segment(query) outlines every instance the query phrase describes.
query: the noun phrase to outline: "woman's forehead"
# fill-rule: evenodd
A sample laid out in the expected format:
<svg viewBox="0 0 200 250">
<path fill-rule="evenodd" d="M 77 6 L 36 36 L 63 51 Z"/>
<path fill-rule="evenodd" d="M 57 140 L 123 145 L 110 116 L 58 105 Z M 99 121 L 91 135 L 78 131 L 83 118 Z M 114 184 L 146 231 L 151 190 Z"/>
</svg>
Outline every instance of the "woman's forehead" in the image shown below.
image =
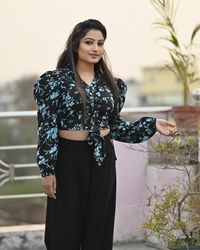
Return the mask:
<svg viewBox="0 0 200 250">
<path fill-rule="evenodd" d="M 83 38 L 84 39 L 101 40 L 105 40 L 104 39 L 102 32 L 98 30 L 92 29 L 90 30 L 89 30 Z"/>
</svg>

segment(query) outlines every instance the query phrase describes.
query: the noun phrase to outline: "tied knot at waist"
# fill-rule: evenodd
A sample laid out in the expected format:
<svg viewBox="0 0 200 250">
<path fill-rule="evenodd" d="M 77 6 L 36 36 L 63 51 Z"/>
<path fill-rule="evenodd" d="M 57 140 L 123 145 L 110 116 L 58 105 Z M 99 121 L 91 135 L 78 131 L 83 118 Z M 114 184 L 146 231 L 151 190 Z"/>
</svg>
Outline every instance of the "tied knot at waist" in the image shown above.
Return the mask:
<svg viewBox="0 0 200 250">
<path fill-rule="evenodd" d="M 101 166 L 103 161 L 106 156 L 106 142 L 110 137 L 110 135 L 109 134 L 104 137 L 101 134 L 100 129 L 94 128 L 96 129 L 91 129 L 88 136 L 87 141 L 89 145 L 93 146 L 94 150 L 94 157 L 99 167 L 100 166 Z"/>
</svg>

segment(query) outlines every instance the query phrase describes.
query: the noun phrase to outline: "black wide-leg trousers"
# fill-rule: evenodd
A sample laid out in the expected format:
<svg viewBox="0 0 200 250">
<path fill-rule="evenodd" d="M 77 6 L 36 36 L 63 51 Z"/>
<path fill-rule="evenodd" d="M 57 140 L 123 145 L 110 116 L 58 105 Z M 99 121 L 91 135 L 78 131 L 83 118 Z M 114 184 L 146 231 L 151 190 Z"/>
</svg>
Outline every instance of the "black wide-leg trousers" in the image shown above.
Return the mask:
<svg viewBox="0 0 200 250">
<path fill-rule="evenodd" d="M 87 141 L 79 141 L 66 139 L 59 137 L 59 142 L 58 157 L 56 165 L 56 176 L 57 184 L 56 199 L 47 198 L 46 222 L 45 233 L 45 243 L 48 250 L 112 250 L 113 242 L 113 237 L 116 197 L 116 172 L 115 163 L 116 159 L 114 147 L 109 134 L 105 137 L 105 142 L 107 154 L 103 162 L 102 166 L 98 166 L 94 159 L 93 152 L 93 147 L 88 145 Z"/>
</svg>

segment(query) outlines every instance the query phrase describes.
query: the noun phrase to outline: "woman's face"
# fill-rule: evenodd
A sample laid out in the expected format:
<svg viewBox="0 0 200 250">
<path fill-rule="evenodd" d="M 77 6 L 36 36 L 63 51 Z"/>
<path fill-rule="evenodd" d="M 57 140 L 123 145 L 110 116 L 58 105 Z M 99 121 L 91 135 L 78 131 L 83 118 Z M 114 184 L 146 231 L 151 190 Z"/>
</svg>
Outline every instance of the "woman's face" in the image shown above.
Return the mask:
<svg viewBox="0 0 200 250">
<path fill-rule="evenodd" d="M 104 38 L 101 32 L 101 31 L 96 30 L 92 29 L 91 30 L 87 32 L 85 36 L 80 40 L 80 44 L 78 50 L 77 49 L 78 56 L 78 60 L 79 64 L 81 62 L 93 64 L 97 63 L 101 58 L 104 52 Z"/>
</svg>

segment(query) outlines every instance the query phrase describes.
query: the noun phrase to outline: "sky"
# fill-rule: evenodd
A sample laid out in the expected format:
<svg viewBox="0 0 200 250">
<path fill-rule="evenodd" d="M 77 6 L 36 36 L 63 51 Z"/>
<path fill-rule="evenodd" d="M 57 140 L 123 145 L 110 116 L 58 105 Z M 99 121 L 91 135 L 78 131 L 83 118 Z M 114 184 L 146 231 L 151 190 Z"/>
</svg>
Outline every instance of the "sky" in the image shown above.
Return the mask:
<svg viewBox="0 0 200 250">
<path fill-rule="evenodd" d="M 74 26 L 79 22 L 91 18 L 97 19 L 103 23 L 106 27 L 108 34 L 105 44 L 105 48 L 110 62 L 112 72 L 115 76 L 124 79 L 130 78 L 141 79 L 142 67 L 157 65 L 167 58 L 168 54 L 164 48 L 162 43 L 158 38 L 162 32 L 154 28 L 153 22 L 157 20 L 159 16 L 150 3 L 150 0 L 103 0 L 99 1 L 89 0 L 53 0 L 0 0 L 1 5 L 0 12 L 0 83 L 4 83 L 31 74 L 35 74 L 39 75 L 46 71 L 55 69 L 58 58 L 64 48 L 65 43 Z M 200 23 L 200 0 L 174 0 L 175 3 L 179 2 L 178 10 L 175 22 L 176 27 L 181 40 L 187 42 L 189 40 L 191 32 L 195 24 Z M 196 38 L 200 39 L 200 35 Z"/>
</svg>

